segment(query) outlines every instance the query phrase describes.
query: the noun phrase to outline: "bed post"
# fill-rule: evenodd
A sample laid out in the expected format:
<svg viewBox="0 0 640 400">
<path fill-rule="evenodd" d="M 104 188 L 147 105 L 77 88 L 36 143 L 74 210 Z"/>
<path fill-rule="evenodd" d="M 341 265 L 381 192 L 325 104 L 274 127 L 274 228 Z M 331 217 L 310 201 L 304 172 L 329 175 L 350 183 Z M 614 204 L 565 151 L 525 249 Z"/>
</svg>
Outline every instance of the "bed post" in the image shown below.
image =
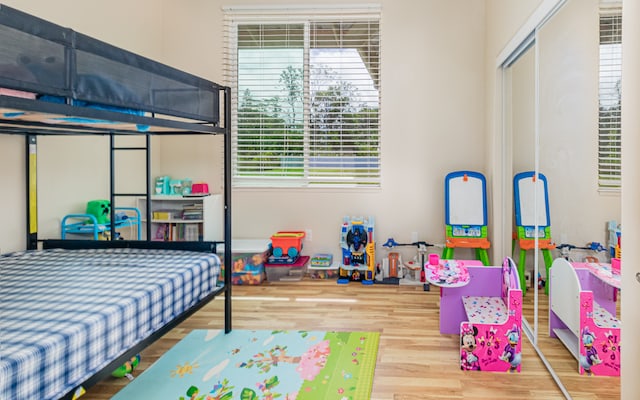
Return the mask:
<svg viewBox="0 0 640 400">
<path fill-rule="evenodd" d="M 30 134 L 26 136 L 26 193 L 26 246 L 27 250 L 33 250 L 37 249 L 37 224 L 38 220 L 37 213 L 37 141 L 37 135 Z"/>
<path fill-rule="evenodd" d="M 151 135 L 147 134 L 145 137 L 145 145 L 147 150 L 145 155 L 146 169 L 145 179 L 146 181 L 146 193 L 145 202 L 146 216 L 144 216 L 147 222 L 145 227 L 146 231 L 146 240 L 148 241 L 152 239 L 151 232 L 151 225 L 150 221 L 152 220 L 151 198 L 153 191 L 152 186 L 151 167 L 152 169 L 151 160 Z"/>
<path fill-rule="evenodd" d="M 224 170 L 226 171 L 224 181 L 224 232 L 224 263 L 226 270 L 224 274 L 225 286 L 225 333 L 229 333 L 232 329 L 231 291 L 232 285 L 231 276 L 232 256 L 232 250 L 231 241 L 232 237 L 231 228 L 231 171 L 231 87 L 225 87 L 224 92 L 224 144 L 225 148 L 224 153 Z"/>
<path fill-rule="evenodd" d="M 116 206 L 115 199 L 115 173 L 116 175 L 115 166 L 115 139 L 114 132 L 110 130 L 109 135 L 110 146 L 109 161 L 109 203 L 110 211 L 109 226 L 110 224 L 109 233 L 109 240 L 115 240 L 116 238 L 115 219 L 116 221 L 115 214 L 116 214 L 115 210 Z"/>
</svg>

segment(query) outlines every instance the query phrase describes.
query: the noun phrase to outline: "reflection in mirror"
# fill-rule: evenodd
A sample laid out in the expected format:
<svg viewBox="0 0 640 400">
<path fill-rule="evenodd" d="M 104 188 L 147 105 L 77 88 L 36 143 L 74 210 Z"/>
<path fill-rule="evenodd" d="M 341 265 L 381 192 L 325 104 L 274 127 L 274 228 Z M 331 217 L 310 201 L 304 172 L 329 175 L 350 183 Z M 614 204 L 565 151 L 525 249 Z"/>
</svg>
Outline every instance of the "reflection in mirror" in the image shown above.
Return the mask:
<svg viewBox="0 0 640 400">
<path fill-rule="evenodd" d="M 508 192 L 513 195 L 512 176 L 517 172 L 534 170 L 535 164 L 535 87 L 535 59 L 535 43 L 531 40 L 524 48 L 504 70 L 505 106 L 505 120 L 506 136 L 511 138 L 512 146 L 512 173 L 504 180 L 510 184 Z M 523 329 L 530 334 L 530 340 L 537 341 L 537 323 L 536 312 L 532 298 L 536 296 L 532 291 L 527 298 L 525 294 L 523 309 Z M 512 257 L 518 261 L 517 247 Z M 525 275 L 521 281 L 530 282 Z M 512 231 L 516 229 L 514 224 Z"/>
<path fill-rule="evenodd" d="M 511 140 L 512 176 L 524 170 L 537 170 L 547 177 L 552 240 L 558 244 L 565 243 L 580 247 L 599 242 L 607 249 L 609 240 L 608 221 L 620 221 L 621 211 L 619 192 L 610 190 L 611 178 L 606 167 L 614 166 L 614 176 L 618 148 L 602 141 L 616 135 L 606 132 L 603 136 L 603 127 L 607 127 L 620 104 L 615 97 L 619 82 L 614 74 L 612 95 L 600 99 L 600 110 L 598 105 L 600 55 L 606 46 L 598 45 L 602 39 L 599 35 L 601 25 L 599 0 L 567 0 L 565 4 L 534 33 L 535 44 L 505 69 L 503 83 L 505 99 L 505 129 Z M 571 389 L 564 395 L 578 397 L 589 396 L 603 398 L 619 396 L 619 377 L 602 378 L 597 385 L 588 384 L 590 377 L 578 374 L 578 362 L 558 339 L 549 337 L 549 298 L 543 290 L 532 290 L 530 286 L 524 301 L 523 313 L 530 325 L 540 354 L 563 390 L 565 386 Z M 540 271 L 542 280 L 546 280 L 544 260 L 535 251 L 527 259 L 527 276 Z M 580 262 L 588 255 L 608 262 L 608 252 L 574 251 L 569 256 Z M 603 40 L 611 51 L 613 39 L 607 37 Z M 607 117 L 606 126 L 598 115 Z M 533 275 L 533 282 L 536 287 L 537 276 Z M 553 257 L 561 256 L 556 250 Z M 535 313 L 536 304 L 540 311 Z"/>
<path fill-rule="evenodd" d="M 599 92 L 599 69 L 601 49 L 599 49 L 600 0 L 569 0 L 561 10 L 540 29 L 537 35 L 539 86 L 539 168 L 549 179 L 553 237 L 557 242 L 582 247 L 595 242 L 606 246 L 608 239 L 607 222 L 613 220 L 620 221 L 621 207 L 619 196 L 610 192 L 603 185 L 603 177 L 599 172 L 603 158 L 608 156 L 599 145 Z M 567 349 L 555 338 L 549 338 L 548 318 L 539 317 L 541 333 L 546 339 L 539 344 L 555 371 L 561 371 L 566 362 Z M 576 261 L 584 261 L 585 256 L 597 257 L 604 261 L 609 261 L 606 252 L 573 251 L 569 256 Z M 574 374 L 578 375 L 578 360 L 572 360 L 573 370 L 561 375 L 562 380 L 574 379 Z M 606 382 L 613 392 L 619 389 L 619 378 L 610 378 L 612 382 Z M 573 389 L 569 391 L 572 396 L 581 396 L 586 393 Z M 541 295 L 539 303 L 549 307 L 548 299 Z"/>
</svg>

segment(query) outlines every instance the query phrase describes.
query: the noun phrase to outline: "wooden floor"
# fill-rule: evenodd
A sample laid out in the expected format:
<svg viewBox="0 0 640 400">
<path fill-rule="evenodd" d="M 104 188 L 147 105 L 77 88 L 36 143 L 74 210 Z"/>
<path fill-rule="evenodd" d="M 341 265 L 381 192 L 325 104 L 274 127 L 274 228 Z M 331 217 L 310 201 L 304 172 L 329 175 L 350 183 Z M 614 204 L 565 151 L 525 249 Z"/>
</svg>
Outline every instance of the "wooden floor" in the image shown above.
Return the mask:
<svg viewBox="0 0 640 400">
<path fill-rule="evenodd" d="M 375 400 L 448 399 L 563 399 L 564 397 L 527 340 L 523 341 L 522 370 L 521 374 L 460 371 L 459 365 L 459 337 L 455 335 L 440 335 L 439 330 L 439 292 L 437 287 L 426 293 L 421 286 L 363 285 L 356 283 L 338 285 L 333 281 L 305 280 L 301 282 L 265 283 L 259 286 L 233 286 L 233 329 L 350 330 L 377 331 L 381 333 L 378 357 L 371 398 Z M 577 362 L 557 340 L 546 336 L 546 321 L 540 324 L 540 344 L 546 355 L 574 399 L 620 399 L 619 378 L 580 376 L 577 371 Z M 190 331 L 194 329 L 223 329 L 223 297 L 216 299 L 142 353 L 142 361 L 135 375 L 140 373 Z M 89 390 L 82 400 L 108 399 L 127 383 L 126 379 L 108 378 Z M 525 299 L 525 314 L 530 312 L 533 292 L 529 291 Z M 546 316 L 546 307 L 540 310 L 541 316 Z M 547 299 L 541 294 L 541 304 Z"/>
</svg>

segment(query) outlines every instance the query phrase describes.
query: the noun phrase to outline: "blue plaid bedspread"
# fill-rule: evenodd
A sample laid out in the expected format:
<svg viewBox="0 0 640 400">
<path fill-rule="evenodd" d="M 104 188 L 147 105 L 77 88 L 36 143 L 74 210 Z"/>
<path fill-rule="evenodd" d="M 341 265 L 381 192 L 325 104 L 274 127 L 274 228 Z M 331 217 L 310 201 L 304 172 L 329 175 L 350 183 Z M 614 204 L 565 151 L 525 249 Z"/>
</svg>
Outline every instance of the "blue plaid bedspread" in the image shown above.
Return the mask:
<svg viewBox="0 0 640 400">
<path fill-rule="evenodd" d="M 31 251 L 0 256 L 0 400 L 17 399 L 57 399 L 103 368 L 116 357 L 153 333 L 217 288 L 217 279 L 220 269 L 220 260 L 215 254 L 180 251 L 129 249 L 102 249 L 98 250 L 57 250 Z"/>
</svg>

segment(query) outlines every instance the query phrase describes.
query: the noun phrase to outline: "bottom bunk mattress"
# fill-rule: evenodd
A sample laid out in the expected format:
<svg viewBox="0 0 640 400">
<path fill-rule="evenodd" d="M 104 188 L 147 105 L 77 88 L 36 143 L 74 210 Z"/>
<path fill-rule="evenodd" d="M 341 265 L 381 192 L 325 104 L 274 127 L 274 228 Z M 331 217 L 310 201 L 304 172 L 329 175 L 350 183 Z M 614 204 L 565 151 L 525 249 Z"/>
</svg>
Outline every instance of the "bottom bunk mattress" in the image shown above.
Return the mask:
<svg viewBox="0 0 640 400">
<path fill-rule="evenodd" d="M 25 398 L 56 399 L 72 390 L 127 350 L 142 341 L 213 292 L 220 289 L 217 280 L 220 269 L 220 260 L 215 254 L 186 251 L 135 249 L 108 249 L 66 250 L 54 249 L 7 254 L 0 257 L 0 399 L 20 399 Z"/>
</svg>

